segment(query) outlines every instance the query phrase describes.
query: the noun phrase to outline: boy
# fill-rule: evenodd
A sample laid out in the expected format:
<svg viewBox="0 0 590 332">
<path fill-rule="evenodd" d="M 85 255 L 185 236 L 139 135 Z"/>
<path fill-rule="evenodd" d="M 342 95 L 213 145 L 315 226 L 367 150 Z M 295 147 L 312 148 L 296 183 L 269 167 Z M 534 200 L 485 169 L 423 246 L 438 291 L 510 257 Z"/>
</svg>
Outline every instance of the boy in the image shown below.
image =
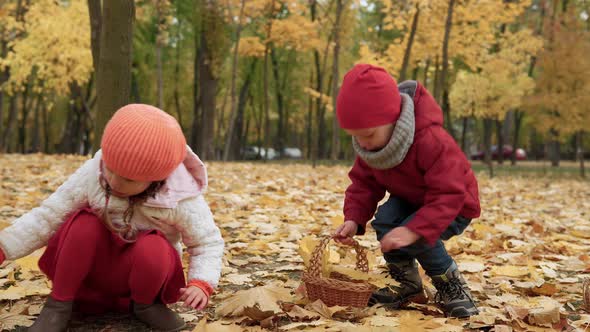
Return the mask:
<svg viewBox="0 0 590 332">
<path fill-rule="evenodd" d="M 480 216 L 477 181 L 466 158 L 451 136 L 442 127 L 443 118 L 442 111 L 428 91 L 416 81 L 405 81 L 398 86 L 393 78 L 382 68 L 359 63 L 345 75 L 337 100 L 337 115 L 340 126 L 353 137 L 353 146 L 358 156 L 349 174 L 352 183 L 346 190 L 344 206 L 345 222 L 333 232 L 337 242 L 348 243 L 351 236 L 364 234 L 366 223 L 373 217 L 378 203 L 384 196 L 386 191 L 390 193 L 389 201 L 380 206 L 372 222 L 391 275 L 400 284 L 375 291 L 371 299 L 371 303 L 382 303 L 389 308 L 398 308 L 409 302 L 424 299 L 422 281 L 418 273 L 417 260 L 431 278 L 438 292 L 436 298 L 448 317 L 467 317 L 479 313 L 472 297 L 454 261 L 447 252 L 442 241 L 462 233 L 471 220 Z"/>
</svg>

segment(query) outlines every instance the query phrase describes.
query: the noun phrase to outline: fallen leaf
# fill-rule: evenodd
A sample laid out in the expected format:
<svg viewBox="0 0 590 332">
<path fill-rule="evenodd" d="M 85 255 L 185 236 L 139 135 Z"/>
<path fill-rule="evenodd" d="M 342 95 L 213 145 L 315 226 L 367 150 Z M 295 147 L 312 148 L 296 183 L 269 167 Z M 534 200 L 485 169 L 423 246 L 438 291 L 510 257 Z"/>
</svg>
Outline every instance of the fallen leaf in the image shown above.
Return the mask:
<svg viewBox="0 0 590 332">
<path fill-rule="evenodd" d="M 484 270 L 485 269 L 485 265 L 481 262 L 467 262 L 463 261 L 459 263 L 458 264 L 459 270 L 462 272 L 473 273 L 480 272 Z"/>
<path fill-rule="evenodd" d="M 309 310 L 302 308 L 299 306 L 295 305 L 290 311 L 286 313 L 288 317 L 289 317 L 294 320 L 298 321 L 309 320 L 318 319 L 321 317 L 320 316 L 317 312 L 313 312 Z"/>
<path fill-rule="evenodd" d="M 495 275 L 513 277 L 522 277 L 530 274 L 529 268 L 528 267 L 508 265 L 504 265 L 506 266 L 496 266 L 492 267 L 491 272 Z"/>
<path fill-rule="evenodd" d="M 17 300 L 25 297 L 26 295 L 27 290 L 24 288 L 17 286 L 10 286 L 8 289 L 4 290 L 0 290 L 0 300 Z"/>
<path fill-rule="evenodd" d="M 282 301 L 287 302 L 291 297 L 290 290 L 275 284 L 265 286 L 257 287 L 239 291 L 234 295 L 223 302 L 216 310 L 216 315 L 223 316 L 241 316 L 246 308 L 252 308 L 256 306 L 260 311 L 278 313 L 282 311 L 277 302 Z"/>
</svg>

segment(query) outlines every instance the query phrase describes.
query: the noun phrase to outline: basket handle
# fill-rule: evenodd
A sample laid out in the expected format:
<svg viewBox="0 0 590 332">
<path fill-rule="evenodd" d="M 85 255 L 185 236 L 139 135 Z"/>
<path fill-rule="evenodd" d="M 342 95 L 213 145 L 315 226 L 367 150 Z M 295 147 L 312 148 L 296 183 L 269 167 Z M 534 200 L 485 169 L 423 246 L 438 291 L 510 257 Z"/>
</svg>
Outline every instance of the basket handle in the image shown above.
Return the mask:
<svg viewBox="0 0 590 332">
<path fill-rule="evenodd" d="M 326 248 L 328 244 L 332 238 L 332 236 L 324 236 L 316 247 L 311 257 L 308 272 L 309 277 L 315 277 L 319 278 L 321 274 L 322 259 Z M 369 270 L 368 265 L 368 261 L 365 250 L 356 240 L 352 239 L 353 243 L 352 246 L 355 250 L 356 254 L 356 268 L 361 271 L 367 273 Z"/>
</svg>

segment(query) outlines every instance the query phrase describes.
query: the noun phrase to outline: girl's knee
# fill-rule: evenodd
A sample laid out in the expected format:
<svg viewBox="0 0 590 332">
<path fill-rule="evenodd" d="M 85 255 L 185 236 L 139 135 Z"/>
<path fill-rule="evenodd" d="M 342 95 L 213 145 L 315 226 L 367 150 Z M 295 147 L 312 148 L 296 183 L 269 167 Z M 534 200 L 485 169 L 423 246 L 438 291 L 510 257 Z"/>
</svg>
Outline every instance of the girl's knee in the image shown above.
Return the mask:
<svg viewBox="0 0 590 332">
<path fill-rule="evenodd" d="M 72 235 L 84 240 L 84 241 L 88 241 L 95 240 L 103 236 L 109 232 L 102 222 L 101 218 L 90 212 L 86 211 L 80 211 L 74 218 L 67 235 L 73 236 Z"/>
<path fill-rule="evenodd" d="M 156 260 L 168 259 L 170 255 L 171 246 L 167 240 L 163 237 L 159 235 L 155 234 L 149 234 L 145 236 L 137 240 L 137 241 L 134 245 L 133 252 L 135 257 L 146 257 L 153 261 Z"/>
</svg>

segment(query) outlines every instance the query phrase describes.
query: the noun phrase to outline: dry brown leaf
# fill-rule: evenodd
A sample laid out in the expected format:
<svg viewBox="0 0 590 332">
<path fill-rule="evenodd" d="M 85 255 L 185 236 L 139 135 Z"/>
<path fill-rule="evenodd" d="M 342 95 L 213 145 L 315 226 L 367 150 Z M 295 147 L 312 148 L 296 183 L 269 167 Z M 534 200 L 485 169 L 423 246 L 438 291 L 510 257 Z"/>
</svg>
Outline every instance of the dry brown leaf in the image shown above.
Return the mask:
<svg viewBox="0 0 590 332">
<path fill-rule="evenodd" d="M 346 307 L 336 306 L 329 307 L 324 303 L 320 300 L 319 299 L 314 302 L 306 306 L 306 309 L 317 312 L 319 314 L 323 317 L 326 318 L 332 318 L 335 313 L 346 309 Z"/>
<path fill-rule="evenodd" d="M 25 288 L 17 286 L 10 286 L 8 289 L 4 290 L 0 290 L 0 300 L 17 300 L 21 299 L 25 297 L 27 293 L 27 291 Z"/>
<path fill-rule="evenodd" d="M 199 322 L 193 331 L 194 332 L 240 332 L 244 331 L 241 326 L 233 324 L 229 325 L 225 325 L 220 322 L 214 322 L 208 323 L 206 318 L 202 318 Z"/>
<path fill-rule="evenodd" d="M 291 298 L 290 290 L 275 284 L 252 288 L 245 290 L 239 291 L 234 295 L 223 302 L 216 310 L 216 315 L 224 317 L 227 316 L 241 316 L 246 308 L 252 308 L 256 306 L 260 311 L 278 313 L 283 311 L 278 304 L 278 302 L 288 302 Z"/>
<path fill-rule="evenodd" d="M 539 287 L 535 287 L 531 288 L 531 290 L 534 294 L 548 296 L 553 296 L 558 290 L 556 285 L 554 284 L 548 283 L 544 283 L 543 285 Z"/>
<path fill-rule="evenodd" d="M 496 266 L 492 267 L 491 272 L 495 275 L 499 276 L 516 277 L 522 277 L 526 276 L 530 274 L 530 271 L 528 267 L 510 265 L 506 265 L 504 266 Z"/>
<path fill-rule="evenodd" d="M 5 307 L 0 313 L 0 330 L 11 330 L 18 326 L 23 326 L 28 327 L 32 325 L 34 321 L 35 317 L 25 314 L 29 305 L 23 301 L 19 301 L 19 302 L 11 306 Z"/>
<path fill-rule="evenodd" d="M 553 323 L 558 323 L 560 320 L 560 314 L 559 312 L 561 305 L 560 303 L 550 298 L 542 298 L 539 302 L 537 307 L 530 310 L 528 316 L 528 322 L 531 324 L 540 326 L 551 327 Z"/>
<path fill-rule="evenodd" d="M 304 321 L 308 320 L 319 319 L 320 315 L 316 312 L 311 311 L 303 308 L 299 306 L 295 305 L 290 311 L 286 313 L 288 317 L 296 321 Z"/>
<path fill-rule="evenodd" d="M 372 316 L 364 320 L 364 323 L 374 327 L 395 327 L 400 325 L 400 322 L 398 317 L 379 316 Z"/>
</svg>

